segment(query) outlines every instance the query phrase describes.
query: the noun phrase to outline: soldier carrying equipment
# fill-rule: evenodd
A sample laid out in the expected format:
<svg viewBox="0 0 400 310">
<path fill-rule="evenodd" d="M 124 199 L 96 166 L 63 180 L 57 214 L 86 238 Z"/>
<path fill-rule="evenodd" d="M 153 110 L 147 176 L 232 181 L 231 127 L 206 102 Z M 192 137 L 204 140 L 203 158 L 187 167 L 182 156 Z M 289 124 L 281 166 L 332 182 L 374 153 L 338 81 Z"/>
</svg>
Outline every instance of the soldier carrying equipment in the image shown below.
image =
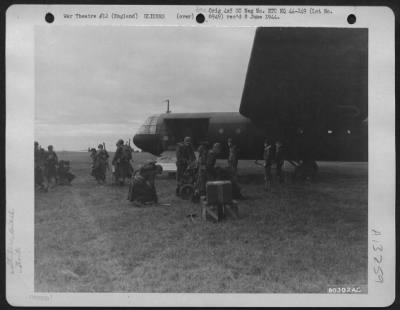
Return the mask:
<svg viewBox="0 0 400 310">
<path fill-rule="evenodd" d="M 120 186 L 124 184 L 126 178 L 130 178 L 132 174 L 132 168 L 130 162 L 132 158 L 131 149 L 129 146 L 125 145 L 124 146 L 124 142 L 121 138 L 116 144 L 117 148 L 112 163 L 115 169 L 115 177 L 116 183 L 117 181 Z"/>
<path fill-rule="evenodd" d="M 284 147 L 282 141 L 278 140 L 274 143 L 269 139 L 265 139 L 264 146 L 264 169 L 265 189 L 268 190 L 271 184 L 272 179 L 271 170 L 273 164 L 276 164 L 276 174 L 280 182 L 284 182 L 284 177 L 282 169 L 284 162 L 285 155 L 284 152 Z"/>
<path fill-rule="evenodd" d="M 72 181 L 75 177 L 75 175 L 70 172 L 70 163 L 69 161 L 61 160 L 60 159 L 57 171 L 57 184 L 62 185 L 70 185 Z"/>
<path fill-rule="evenodd" d="M 236 176 L 238 164 L 238 149 L 236 145 L 234 143 L 232 138 L 229 138 L 228 141 L 229 152 L 228 161 L 228 165 L 232 170 L 232 171 Z"/>
<path fill-rule="evenodd" d="M 53 149 L 53 145 L 48 145 L 48 150 L 45 156 L 45 167 L 44 165 L 45 175 L 47 179 L 48 185 L 48 186 L 53 185 L 51 186 L 55 186 L 56 182 L 57 172 L 58 158 L 56 154 Z M 54 180 L 54 183 L 51 181 Z"/>
<path fill-rule="evenodd" d="M 150 161 L 145 164 L 138 170 L 134 174 L 131 180 L 129 188 L 128 196 L 128 200 L 138 203 L 145 204 L 154 203 L 158 203 L 158 198 L 155 185 L 155 179 L 156 175 L 162 173 L 162 168 L 159 164 L 158 166 L 155 161 Z"/>
<path fill-rule="evenodd" d="M 217 158 L 217 157 L 221 152 L 221 144 L 219 143 L 214 143 L 212 149 L 208 152 L 207 157 L 206 163 L 207 181 L 212 181 L 216 179 L 217 175 L 217 170 L 215 166 Z"/>
<path fill-rule="evenodd" d="M 98 183 L 104 183 L 106 179 L 106 172 L 108 161 L 109 156 L 108 152 L 104 149 L 104 144 L 100 144 L 99 143 L 97 152 L 94 155 L 94 162 L 92 175 L 93 175 Z"/>
<path fill-rule="evenodd" d="M 208 148 L 206 143 L 204 143 L 199 146 L 198 151 L 198 158 L 197 160 L 198 172 L 196 184 L 196 192 L 198 196 L 202 196 L 206 194 L 206 190 L 207 172 L 206 170 L 207 166 L 207 160 Z"/>
<path fill-rule="evenodd" d="M 192 167 L 195 164 L 196 158 L 192 144 L 192 141 L 190 137 L 185 137 L 183 143 L 178 143 L 176 151 L 176 156 L 177 160 L 176 163 L 177 169 L 176 180 L 177 182 L 176 195 L 180 197 L 180 188 L 183 184 L 183 180 L 184 174 L 188 167 Z"/>
</svg>

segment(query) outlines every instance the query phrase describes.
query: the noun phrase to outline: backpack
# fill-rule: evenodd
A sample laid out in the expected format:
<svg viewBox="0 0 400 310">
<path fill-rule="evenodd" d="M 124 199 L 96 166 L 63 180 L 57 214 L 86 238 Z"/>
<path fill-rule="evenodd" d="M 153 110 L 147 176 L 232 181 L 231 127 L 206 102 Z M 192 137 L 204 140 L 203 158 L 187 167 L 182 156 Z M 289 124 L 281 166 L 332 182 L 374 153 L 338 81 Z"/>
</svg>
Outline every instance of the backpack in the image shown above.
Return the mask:
<svg viewBox="0 0 400 310">
<path fill-rule="evenodd" d="M 131 149 L 129 146 L 125 145 L 123 146 L 122 147 L 122 159 L 126 160 L 130 160 L 132 158 Z"/>
</svg>

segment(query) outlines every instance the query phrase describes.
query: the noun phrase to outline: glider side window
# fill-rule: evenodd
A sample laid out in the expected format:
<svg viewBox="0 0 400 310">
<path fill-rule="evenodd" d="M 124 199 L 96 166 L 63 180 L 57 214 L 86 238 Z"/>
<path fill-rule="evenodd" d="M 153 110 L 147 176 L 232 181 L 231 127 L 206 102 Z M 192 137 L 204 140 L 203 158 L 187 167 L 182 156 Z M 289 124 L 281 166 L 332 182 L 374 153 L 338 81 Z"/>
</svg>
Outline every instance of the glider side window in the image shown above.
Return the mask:
<svg viewBox="0 0 400 310">
<path fill-rule="evenodd" d="M 149 130 L 149 134 L 155 134 L 156 132 L 156 127 L 158 119 L 158 116 L 153 116 L 151 117 L 150 118 Z"/>
<path fill-rule="evenodd" d="M 154 134 L 156 133 L 156 129 L 158 118 L 157 114 L 156 116 L 152 116 L 146 119 L 143 125 L 139 128 L 138 133 L 141 134 Z"/>
</svg>

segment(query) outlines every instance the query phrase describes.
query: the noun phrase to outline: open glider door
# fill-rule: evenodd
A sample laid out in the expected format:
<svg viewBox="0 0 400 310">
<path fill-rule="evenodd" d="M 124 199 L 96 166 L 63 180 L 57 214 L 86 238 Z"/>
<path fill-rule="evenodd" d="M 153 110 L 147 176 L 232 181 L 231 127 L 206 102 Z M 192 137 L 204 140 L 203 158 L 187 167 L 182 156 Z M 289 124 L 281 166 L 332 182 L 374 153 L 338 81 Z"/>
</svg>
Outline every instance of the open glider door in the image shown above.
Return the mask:
<svg viewBox="0 0 400 310">
<path fill-rule="evenodd" d="M 172 118 L 170 119 L 164 119 L 164 126 L 165 130 L 163 138 L 164 148 L 166 150 L 170 150 L 175 149 L 177 143 L 183 141 L 184 137 L 188 136 L 192 137 L 193 145 L 196 146 L 201 142 L 207 140 L 207 136 L 209 123 L 209 118 Z"/>
</svg>

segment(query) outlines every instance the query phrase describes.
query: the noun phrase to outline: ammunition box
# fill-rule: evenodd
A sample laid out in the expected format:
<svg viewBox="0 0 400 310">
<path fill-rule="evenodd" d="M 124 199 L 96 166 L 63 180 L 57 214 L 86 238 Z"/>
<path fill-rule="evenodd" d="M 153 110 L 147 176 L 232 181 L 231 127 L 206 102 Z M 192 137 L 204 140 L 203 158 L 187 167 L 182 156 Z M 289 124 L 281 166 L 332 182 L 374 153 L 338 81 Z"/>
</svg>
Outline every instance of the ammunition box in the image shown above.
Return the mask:
<svg viewBox="0 0 400 310">
<path fill-rule="evenodd" d="M 227 204 L 232 202 L 232 185 L 230 181 L 213 181 L 211 182 L 207 182 L 206 186 L 207 198 L 207 203 L 210 204 Z"/>
</svg>

